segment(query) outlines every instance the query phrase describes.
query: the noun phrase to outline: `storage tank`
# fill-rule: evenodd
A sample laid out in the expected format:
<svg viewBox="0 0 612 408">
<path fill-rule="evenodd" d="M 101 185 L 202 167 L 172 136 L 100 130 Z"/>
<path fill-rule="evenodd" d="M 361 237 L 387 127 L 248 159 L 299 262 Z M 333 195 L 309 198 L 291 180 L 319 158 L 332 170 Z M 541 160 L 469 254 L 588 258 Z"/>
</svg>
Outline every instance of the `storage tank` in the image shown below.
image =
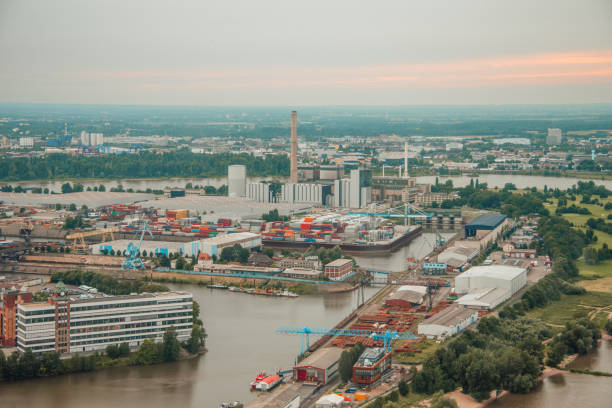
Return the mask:
<svg viewBox="0 0 612 408">
<path fill-rule="evenodd" d="M 228 197 L 246 197 L 246 167 L 243 165 L 232 165 L 228 167 Z"/>
</svg>

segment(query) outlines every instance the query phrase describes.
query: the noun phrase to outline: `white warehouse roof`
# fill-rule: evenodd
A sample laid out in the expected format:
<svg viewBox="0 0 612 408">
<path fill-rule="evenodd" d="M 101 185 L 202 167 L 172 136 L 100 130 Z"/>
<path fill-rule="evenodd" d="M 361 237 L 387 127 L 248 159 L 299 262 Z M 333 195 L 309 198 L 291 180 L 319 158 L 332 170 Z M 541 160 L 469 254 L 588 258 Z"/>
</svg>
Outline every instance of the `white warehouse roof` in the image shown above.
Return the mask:
<svg viewBox="0 0 612 408">
<path fill-rule="evenodd" d="M 507 280 L 511 280 L 519 276 L 526 271 L 524 268 L 514 267 L 502 265 L 492 265 L 488 266 L 475 266 L 457 276 L 458 277 L 488 277 Z"/>
</svg>

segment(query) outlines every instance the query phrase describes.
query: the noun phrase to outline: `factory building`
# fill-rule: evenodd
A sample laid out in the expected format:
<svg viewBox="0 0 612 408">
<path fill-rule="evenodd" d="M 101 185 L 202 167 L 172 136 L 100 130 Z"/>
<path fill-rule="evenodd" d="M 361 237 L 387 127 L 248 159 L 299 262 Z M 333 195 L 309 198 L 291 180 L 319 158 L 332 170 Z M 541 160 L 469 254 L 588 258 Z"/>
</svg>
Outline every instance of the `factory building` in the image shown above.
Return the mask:
<svg viewBox="0 0 612 408">
<path fill-rule="evenodd" d="M 228 168 L 228 197 L 246 197 L 246 167 L 243 165 L 230 165 Z"/>
<path fill-rule="evenodd" d="M 477 321 L 478 317 L 478 311 L 471 309 L 461 307 L 457 305 L 451 305 L 451 306 L 437 313 L 431 317 L 426 319 L 418 325 L 418 334 L 426 336 L 429 338 L 442 337 L 450 337 L 460 332 L 473 323 Z"/>
<path fill-rule="evenodd" d="M 280 202 L 293 203 L 301 203 L 317 205 L 326 205 L 328 201 L 328 198 L 331 194 L 331 186 L 322 184 L 305 184 L 301 183 L 297 184 L 287 183 L 281 186 L 281 191 Z"/>
<path fill-rule="evenodd" d="M 293 381 L 315 384 L 327 384 L 332 377 L 338 372 L 338 361 L 343 350 L 335 347 L 320 349 L 315 353 L 306 358 L 293 367 Z"/>
<path fill-rule="evenodd" d="M 392 352 L 388 352 L 383 348 L 367 348 L 361 355 L 353 367 L 352 381 L 358 384 L 372 384 L 381 378 L 384 372 L 391 368 L 392 361 Z"/>
<path fill-rule="evenodd" d="M 350 174 L 350 178 L 337 180 L 334 181 L 334 195 L 333 204 L 337 207 L 363 208 L 372 202 L 371 170 L 353 169 Z"/>
<path fill-rule="evenodd" d="M 479 236 L 479 231 L 493 231 L 499 226 L 506 220 L 506 216 L 499 213 L 490 213 L 484 214 L 478 217 L 465 225 L 465 236 L 466 238 Z"/>
<path fill-rule="evenodd" d="M 458 299 L 457 303 L 466 307 L 481 309 L 492 309 L 506 300 L 523 288 L 527 282 L 526 269 L 517 267 L 498 265 L 493 265 L 489 266 L 481 266 L 473 267 L 455 278 L 455 290 L 457 294 L 466 294 Z"/>
<path fill-rule="evenodd" d="M 68 296 L 66 287 L 60 282 L 56 287 L 56 293 L 50 298 L 48 303 L 28 303 L 18 305 L 17 320 L 17 346 L 19 351 L 24 352 L 30 350 L 35 353 L 55 351 L 61 354 L 102 351 L 109 345 L 118 345 L 125 342 L 132 348 L 137 348 L 146 338 L 161 343 L 165 329 L 175 327 L 179 342 L 189 340 L 192 328 L 192 314 L 193 304 L 192 295 L 184 292 L 172 292 L 91 298 L 83 299 Z"/>
<path fill-rule="evenodd" d="M 247 188 L 247 197 L 252 200 L 259 202 L 266 203 L 275 203 L 279 201 L 276 195 L 270 187 L 270 184 L 266 183 L 248 183 Z"/>
<path fill-rule="evenodd" d="M 248 232 L 239 232 L 186 242 L 154 241 L 143 240 L 140 248 L 141 252 L 146 251 L 148 255 L 161 256 L 161 255 L 180 254 L 184 256 L 197 256 L 201 253 L 205 253 L 212 257 L 214 255 L 219 256 L 223 248 L 233 246 L 238 244 L 247 249 L 251 250 L 260 248 L 262 244 L 260 235 Z M 91 252 L 94 254 L 103 254 L 106 249 L 107 254 L 112 250 L 122 253 L 126 250 L 131 241 L 125 239 L 90 245 Z"/>
</svg>

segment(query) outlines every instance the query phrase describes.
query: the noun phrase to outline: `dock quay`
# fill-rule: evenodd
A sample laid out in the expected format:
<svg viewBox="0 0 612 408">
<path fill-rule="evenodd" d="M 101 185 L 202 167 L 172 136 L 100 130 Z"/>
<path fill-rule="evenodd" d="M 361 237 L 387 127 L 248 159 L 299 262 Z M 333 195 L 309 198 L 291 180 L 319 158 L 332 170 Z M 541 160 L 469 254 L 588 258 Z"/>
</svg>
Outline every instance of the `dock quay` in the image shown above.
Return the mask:
<svg viewBox="0 0 612 408">
<path fill-rule="evenodd" d="M 263 246 L 267 248 L 297 250 L 305 250 L 312 246 L 319 248 L 332 248 L 339 245 L 343 252 L 350 255 L 358 255 L 366 253 L 372 255 L 389 253 L 394 251 L 399 248 L 408 244 L 417 237 L 421 235 L 423 231 L 422 226 L 415 226 L 407 232 L 391 240 L 373 243 L 360 244 L 341 242 L 343 243 L 325 242 L 311 242 L 305 241 L 264 239 L 262 240 Z"/>
</svg>

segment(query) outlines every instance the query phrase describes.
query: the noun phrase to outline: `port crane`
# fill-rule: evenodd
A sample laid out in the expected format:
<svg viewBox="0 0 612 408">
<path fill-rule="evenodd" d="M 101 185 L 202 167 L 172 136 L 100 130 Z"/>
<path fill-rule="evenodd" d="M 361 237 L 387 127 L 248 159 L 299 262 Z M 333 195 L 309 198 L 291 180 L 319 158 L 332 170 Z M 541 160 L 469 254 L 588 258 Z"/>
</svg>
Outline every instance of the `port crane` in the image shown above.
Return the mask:
<svg viewBox="0 0 612 408">
<path fill-rule="evenodd" d="M 374 340 L 382 340 L 384 347 L 387 352 L 391 351 L 392 341 L 399 339 L 419 339 L 414 334 L 407 332 L 400 332 L 388 330 L 384 331 L 355 330 L 347 329 L 312 328 L 306 326 L 302 327 L 282 327 L 277 330 L 277 333 L 292 334 L 301 334 L 300 356 L 310 348 L 310 335 L 327 335 L 334 336 L 357 337 L 370 338 Z"/>
<path fill-rule="evenodd" d="M 436 214 L 432 213 L 426 213 L 417 207 L 406 203 L 405 204 L 395 207 L 378 211 L 374 209 L 368 212 L 349 212 L 348 215 L 354 215 L 371 217 L 394 218 L 404 218 L 404 225 L 406 225 L 408 219 L 426 219 L 431 218 Z"/>
<path fill-rule="evenodd" d="M 153 239 L 153 235 L 150 229 L 146 220 L 143 220 L 141 226 L 140 230 L 136 234 L 136 238 L 140 233 L 140 237 L 137 245 L 130 241 L 126 250 L 126 258 L 123 262 L 121 267 L 125 270 L 132 270 L 143 269 L 144 265 L 140 257 L 140 250 L 145 233 L 148 233 Z"/>
</svg>

